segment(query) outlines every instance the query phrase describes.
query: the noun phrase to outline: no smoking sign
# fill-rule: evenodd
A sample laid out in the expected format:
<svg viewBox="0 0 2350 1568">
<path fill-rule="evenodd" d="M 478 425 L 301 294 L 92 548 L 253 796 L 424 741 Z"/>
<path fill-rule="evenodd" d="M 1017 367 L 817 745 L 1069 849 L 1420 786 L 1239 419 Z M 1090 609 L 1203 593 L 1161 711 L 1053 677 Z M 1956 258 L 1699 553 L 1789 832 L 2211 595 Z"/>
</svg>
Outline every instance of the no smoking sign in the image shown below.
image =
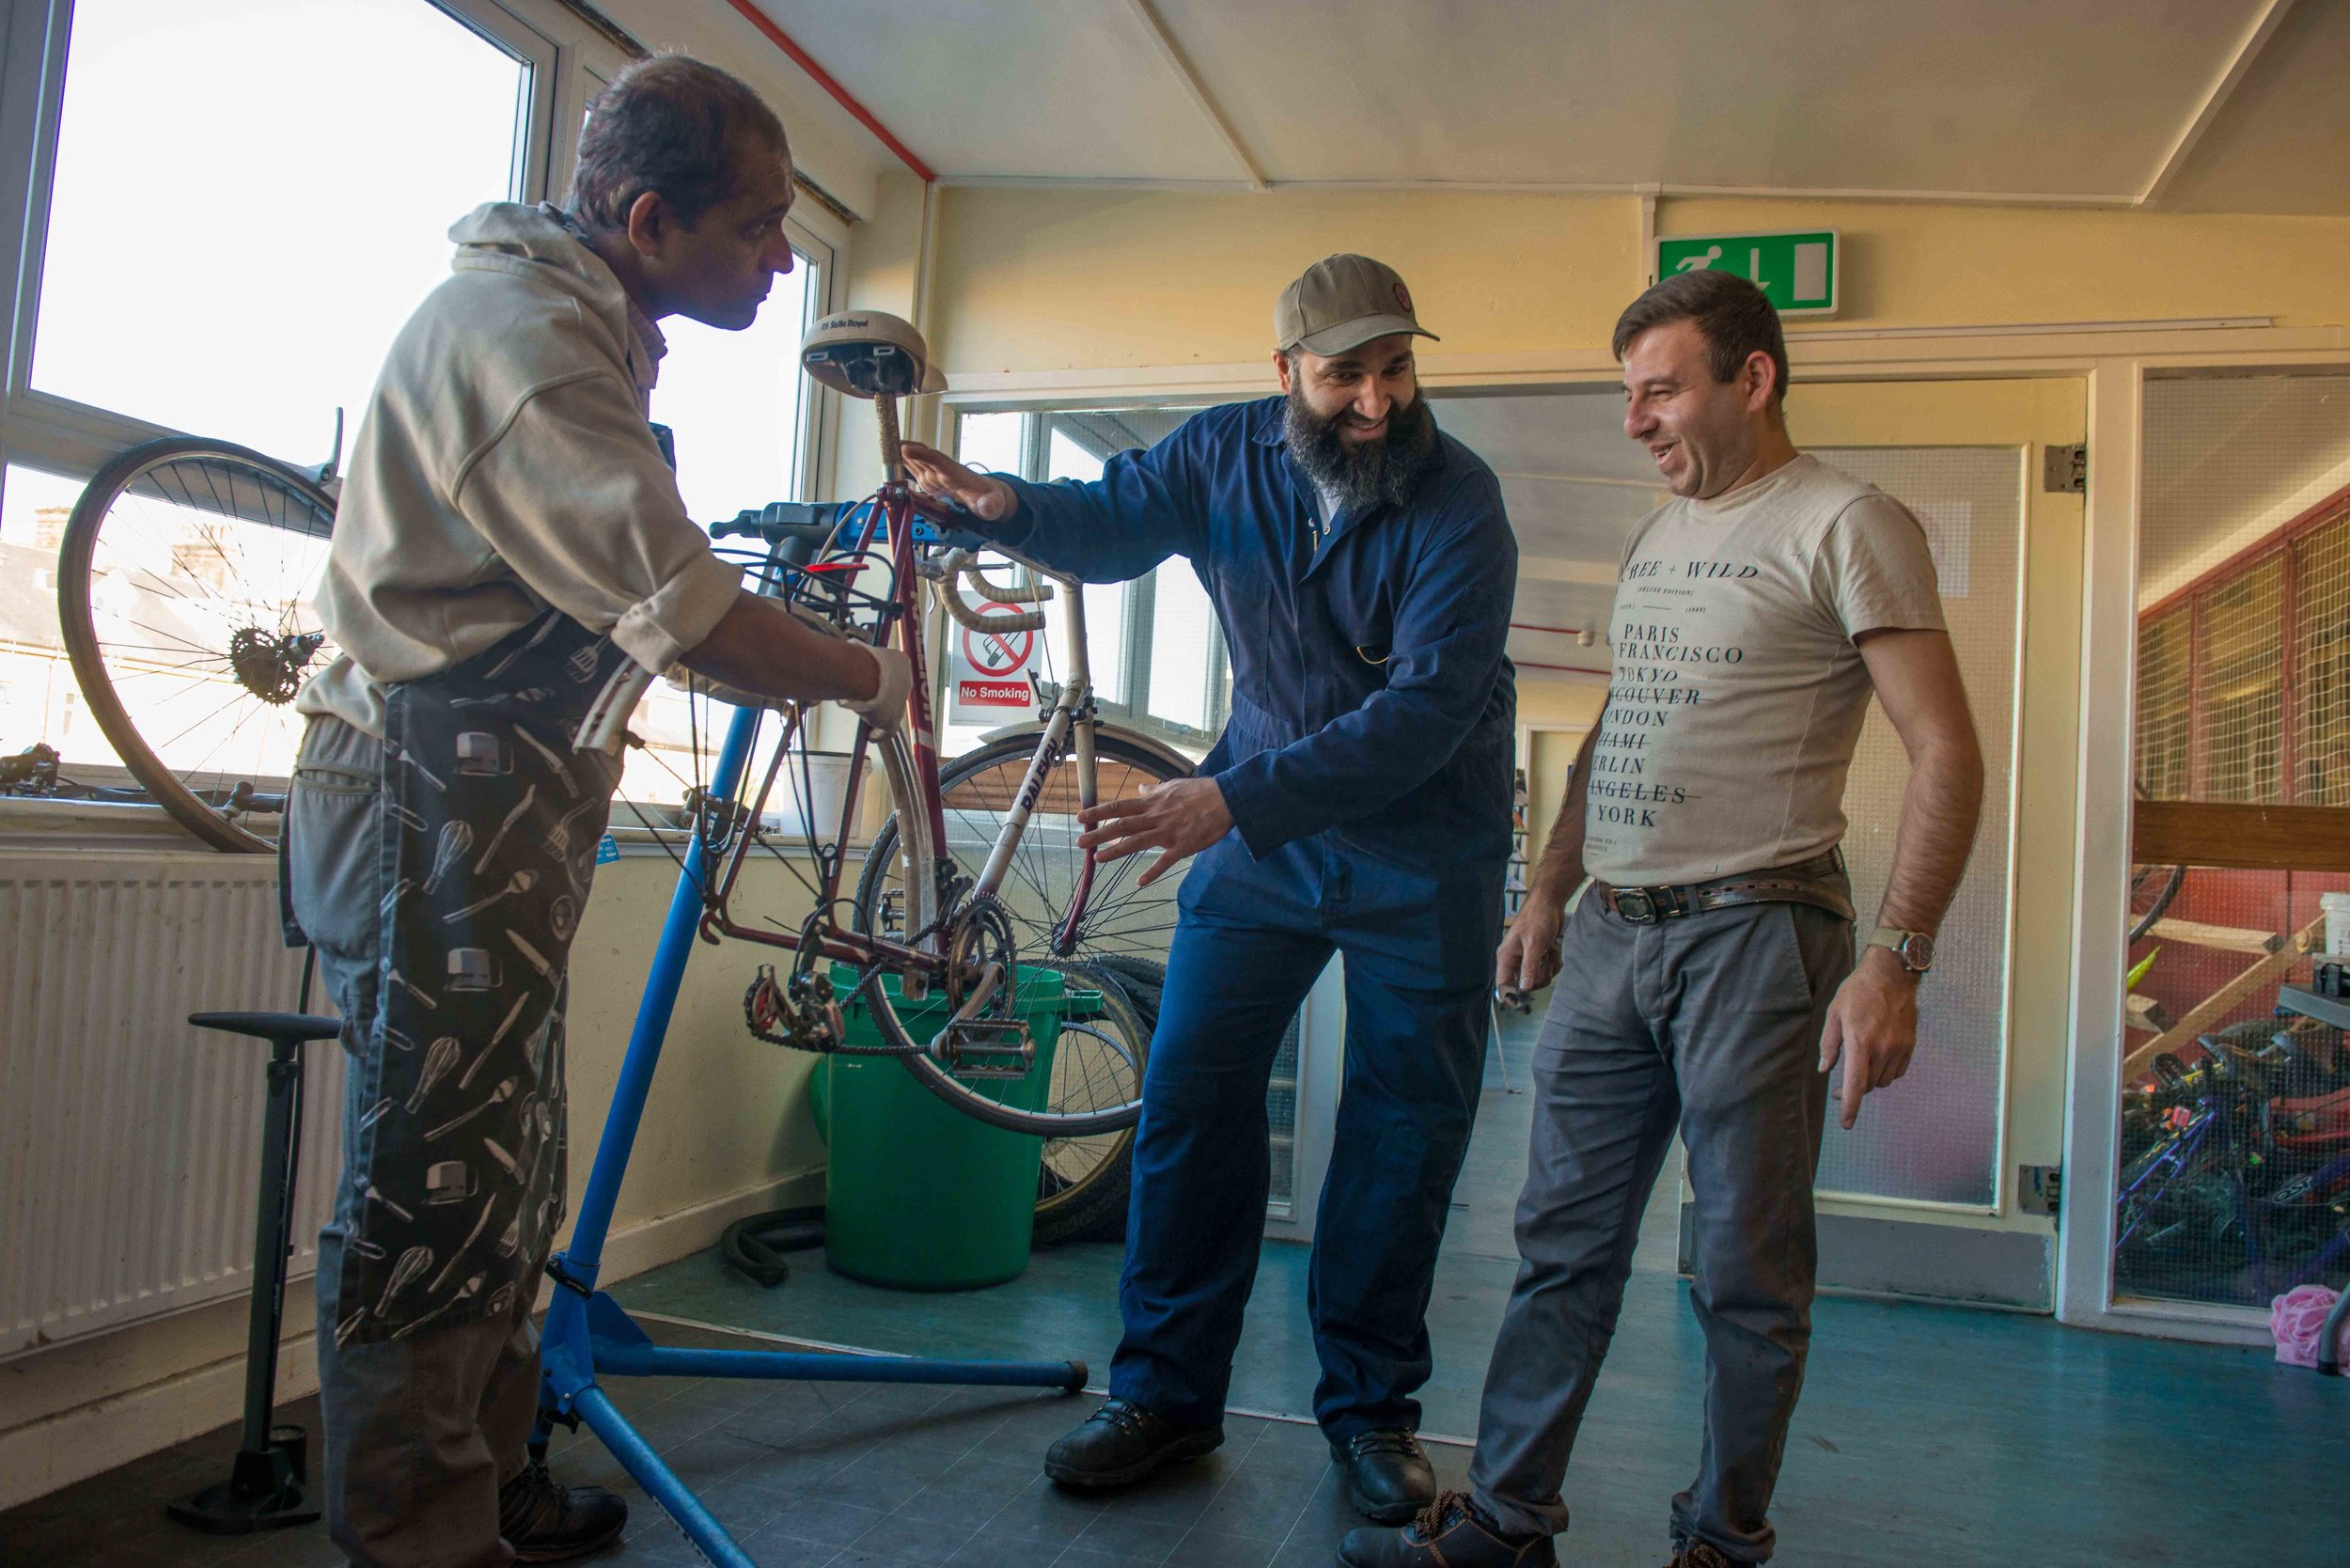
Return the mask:
<svg viewBox="0 0 2350 1568">
<path fill-rule="evenodd" d="M 1035 647 L 1035 632 L 987 633 L 962 628 L 951 645 L 949 718 L 955 722 L 995 722 L 1010 711 L 1025 710 L 1032 705 L 1033 696 L 1027 671 Z M 1020 607 L 990 601 L 977 606 L 981 615 L 997 616 L 1022 614 Z"/>
</svg>

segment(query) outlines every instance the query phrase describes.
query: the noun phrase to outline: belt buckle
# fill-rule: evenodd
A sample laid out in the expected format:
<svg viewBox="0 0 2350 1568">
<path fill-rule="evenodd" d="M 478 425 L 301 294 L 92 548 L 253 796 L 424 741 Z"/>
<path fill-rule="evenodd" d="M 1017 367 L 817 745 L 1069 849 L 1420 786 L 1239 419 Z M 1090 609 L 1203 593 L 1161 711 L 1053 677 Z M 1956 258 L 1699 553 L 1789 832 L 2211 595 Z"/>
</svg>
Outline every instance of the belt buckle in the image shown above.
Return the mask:
<svg viewBox="0 0 2350 1568">
<path fill-rule="evenodd" d="M 1634 924 L 1655 924 L 1660 918 L 1655 902 L 1650 891 L 1645 888 L 1617 888 L 1613 901 L 1614 912 L 1622 919 Z"/>
</svg>

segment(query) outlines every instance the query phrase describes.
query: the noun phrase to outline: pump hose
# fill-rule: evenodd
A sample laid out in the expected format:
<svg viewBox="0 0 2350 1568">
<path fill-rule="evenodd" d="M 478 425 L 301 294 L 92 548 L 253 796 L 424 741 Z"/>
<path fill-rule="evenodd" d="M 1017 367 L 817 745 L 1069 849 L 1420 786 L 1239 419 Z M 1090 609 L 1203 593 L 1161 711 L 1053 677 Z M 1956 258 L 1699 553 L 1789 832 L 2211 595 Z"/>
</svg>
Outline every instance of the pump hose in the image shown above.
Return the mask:
<svg viewBox="0 0 2350 1568">
<path fill-rule="evenodd" d="M 727 1227 L 719 1243 L 720 1261 L 763 1287 L 773 1288 L 786 1282 L 791 1272 L 783 1254 L 822 1246 L 824 1240 L 824 1209 L 822 1205 L 782 1209 L 741 1219 Z"/>
</svg>

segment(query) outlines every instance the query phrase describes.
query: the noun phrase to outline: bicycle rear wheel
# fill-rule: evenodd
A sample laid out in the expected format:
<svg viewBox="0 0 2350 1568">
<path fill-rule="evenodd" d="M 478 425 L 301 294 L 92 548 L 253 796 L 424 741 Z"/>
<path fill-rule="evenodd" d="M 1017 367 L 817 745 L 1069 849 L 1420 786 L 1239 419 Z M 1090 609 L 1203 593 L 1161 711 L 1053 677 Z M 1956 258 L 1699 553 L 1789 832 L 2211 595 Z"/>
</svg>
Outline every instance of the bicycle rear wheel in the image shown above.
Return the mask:
<svg viewBox="0 0 2350 1568">
<path fill-rule="evenodd" d="M 1138 1101 L 1156 1009 L 1156 992 L 1150 992 L 1148 1009 L 1127 979 L 1106 968 L 1071 966 L 1065 971 L 1072 985 L 1100 992 L 1101 1012 L 1064 1023 L 1056 1050 L 1047 1108 L 1064 1111 Z M 1109 1132 L 1047 1138 L 1042 1151 L 1034 1239 L 1038 1247 L 1121 1236 L 1130 1189 L 1133 1129 L 1128 1127 Z"/>
<path fill-rule="evenodd" d="M 157 802 L 204 842 L 232 852 L 273 853 L 304 724 L 291 704 L 305 679 L 337 655 L 311 605 L 334 525 L 334 500 L 306 475 L 254 451 L 199 438 L 169 438 L 132 447 L 97 472 L 72 511 L 60 548 L 58 591 L 62 636 L 86 705 L 120 761 Z"/>
<path fill-rule="evenodd" d="M 1026 829 L 997 898 L 1021 962 L 1083 969 L 1118 957 L 1163 964 L 1176 921 L 1176 895 L 1186 868 L 1180 867 L 1146 888 L 1136 885 L 1150 857 L 1142 855 L 1099 867 L 1075 930 L 1064 931 L 1073 893 L 1082 879 L 1086 853 L 1077 846 L 1077 772 L 1074 755 L 1065 750 L 1042 778 Z M 1083 1071 L 1057 1071 L 1046 1110 L 1033 1113 L 1003 1105 L 928 1056 L 909 1053 L 901 1059 L 935 1094 L 990 1124 L 1054 1138 L 1086 1137 L 1130 1128 L 1140 1116 L 1142 1058 L 1082 1047 Z M 958 759 L 940 776 L 948 839 L 938 852 L 966 886 L 981 870 L 1034 760 L 1035 736 L 1008 737 Z M 897 848 L 901 817 L 895 813 L 875 838 L 855 894 L 855 929 L 902 939 L 908 932 L 903 874 Z M 1153 749 L 1115 734 L 1098 734 L 1095 743 L 1098 798 L 1125 799 L 1148 785 L 1189 776 Z"/>
</svg>

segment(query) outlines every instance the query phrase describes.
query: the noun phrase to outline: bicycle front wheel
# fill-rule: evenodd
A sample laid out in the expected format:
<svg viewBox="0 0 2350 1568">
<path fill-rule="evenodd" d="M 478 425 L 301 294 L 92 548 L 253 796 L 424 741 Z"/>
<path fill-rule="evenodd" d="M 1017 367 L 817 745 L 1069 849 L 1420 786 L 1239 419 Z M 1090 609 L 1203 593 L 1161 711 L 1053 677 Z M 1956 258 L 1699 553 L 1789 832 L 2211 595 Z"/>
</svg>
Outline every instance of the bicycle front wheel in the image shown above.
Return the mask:
<svg viewBox="0 0 2350 1568">
<path fill-rule="evenodd" d="M 1137 855 L 1096 867 L 1089 886 L 1085 878 L 1086 852 L 1077 846 L 1078 771 L 1073 750 L 1067 747 L 1046 771 L 996 901 L 1016 941 L 1019 961 L 1083 971 L 1120 958 L 1163 964 L 1176 922 L 1176 894 L 1187 868 L 1179 867 L 1146 888 L 1136 884 L 1151 856 Z M 1085 1138 L 1131 1127 L 1140 1116 L 1142 1064 L 1141 1051 L 1121 1049 L 1102 1033 L 1073 1038 L 1068 1068 L 1057 1061 L 1046 1109 L 1031 1112 L 1006 1105 L 926 1055 L 909 1052 L 900 1058 L 932 1093 L 989 1124 L 1056 1139 Z M 940 776 L 947 837 L 938 853 L 966 886 L 979 875 L 1001 834 L 1035 757 L 1035 737 L 1017 735 L 982 747 L 951 763 Z M 854 900 L 857 930 L 904 940 L 910 930 L 896 814 L 875 837 Z M 1138 794 L 1146 786 L 1190 776 L 1151 748 L 1113 733 L 1095 740 L 1097 798 L 1106 802 Z M 1073 919 L 1070 915 L 1081 886 L 1086 900 Z M 1105 1163 L 1087 1152 L 1087 1168 Z"/>
<path fill-rule="evenodd" d="M 194 438 L 169 438 L 133 447 L 97 472 L 70 514 L 59 554 L 59 613 L 63 639 L 86 705 L 119 760 L 157 803 L 206 843 L 233 852 L 273 853 L 304 724 L 292 706 L 304 680 L 337 655 L 310 604 L 324 569 L 335 512 L 333 498 L 299 471 L 243 447 Z"/>
</svg>

